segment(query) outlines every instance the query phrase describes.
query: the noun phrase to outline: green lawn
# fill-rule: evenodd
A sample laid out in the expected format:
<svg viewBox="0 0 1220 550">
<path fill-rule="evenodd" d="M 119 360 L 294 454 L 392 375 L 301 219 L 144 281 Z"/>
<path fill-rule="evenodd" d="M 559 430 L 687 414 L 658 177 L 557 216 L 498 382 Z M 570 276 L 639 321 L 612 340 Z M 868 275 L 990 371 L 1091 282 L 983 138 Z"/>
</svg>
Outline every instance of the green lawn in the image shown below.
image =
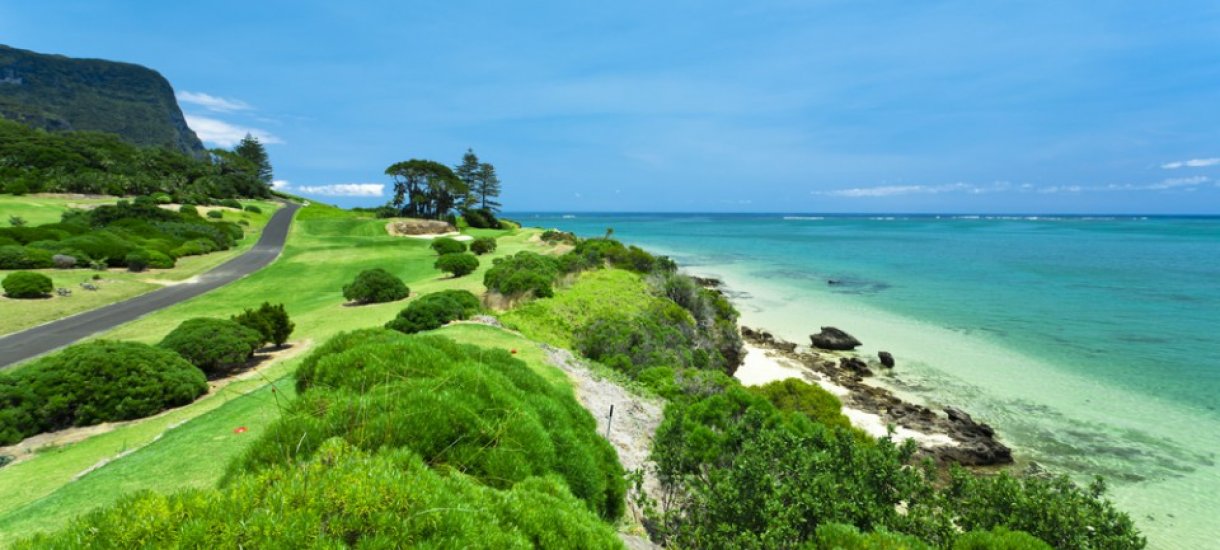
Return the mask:
<svg viewBox="0 0 1220 550">
<path fill-rule="evenodd" d="M 570 349 L 574 347 L 571 338 L 572 333 L 590 320 L 617 313 L 631 315 L 642 311 L 654 303 L 646 297 L 650 295 L 649 287 L 640 275 L 620 269 L 601 269 L 583 272 L 573 284 L 556 292 L 555 297 L 537 300 L 520 306 L 504 314 L 502 320 L 506 326 L 519 330 L 535 340 Z"/>
<path fill-rule="evenodd" d="M 70 208 L 91 205 L 112 204 L 118 201 L 118 197 L 94 198 L 68 198 L 25 195 L 19 196 L 0 194 L 0 225 L 7 226 L 11 216 L 17 216 L 22 218 L 31 226 L 58 222 L 62 213 Z"/>
<path fill-rule="evenodd" d="M 181 321 L 198 316 L 225 317 L 265 301 L 284 304 L 297 326 L 292 342 L 308 338 L 319 344 L 340 331 L 383 325 L 417 295 L 451 287 L 482 291 L 482 277 L 492 258 L 527 249 L 542 250 L 541 244 L 529 241 L 534 231 L 502 231 L 496 254 L 482 257 L 478 272 L 454 280 L 431 267 L 435 257 L 425 240 L 389 237 L 384 231 L 385 220 L 369 219 L 317 203 L 299 211 L 284 252 L 274 264 L 232 284 L 102 334 L 99 338 L 157 342 Z M 110 502 L 122 494 L 143 489 L 162 491 L 213 484 L 222 474 L 229 458 L 240 452 L 278 413 L 277 399 L 287 399 L 291 384 L 279 383 L 280 391 L 272 395 L 266 380 L 253 380 L 159 417 L 126 425 L 106 434 L 42 452 L 38 456 L 0 470 L 0 546 L 37 531 L 53 529 L 74 516 Z M 394 303 L 351 307 L 344 305 L 341 290 L 360 270 L 379 266 L 402 277 L 411 288 L 412 298 Z M 540 350 L 517 335 L 489 327 L 462 326 L 443 329 L 442 333 L 473 343 L 517 348 L 520 356 L 554 382 L 562 379 L 562 373 L 546 365 Z M 135 447 L 139 449 L 72 482 L 72 477 L 102 460 Z M 267 375 L 270 380 L 287 376 L 301 359 L 296 358 L 275 366 Z M 241 425 L 250 430 L 239 436 L 232 431 Z"/>
<path fill-rule="evenodd" d="M 51 277 L 55 286 L 72 289 L 72 296 L 30 300 L 16 300 L 0 296 L 0 335 L 7 334 L 130 298 L 162 287 L 161 282 L 181 281 L 202 273 L 245 252 L 256 243 L 264 226 L 279 206 L 278 202 L 246 200 L 242 204 L 255 204 L 263 210 L 261 214 L 226 210 L 224 219 L 249 221 L 244 238 L 232 249 L 205 255 L 180 258 L 173 269 L 131 273 L 121 269 L 112 269 L 102 273 L 102 281 L 93 281 L 92 277 L 99 273 L 86 269 L 59 270 L 55 269 L 32 270 Z M 30 213 L 30 225 L 54 222 L 71 201 L 67 199 L 31 198 L 0 195 L 0 212 L 14 212 Z M 42 214 L 44 210 L 55 210 L 53 219 L 33 221 L 34 216 Z M 79 284 L 86 281 L 93 282 L 100 288 L 96 291 L 86 291 Z M 0 213 L 0 223 L 7 223 L 8 216 Z M 0 279 L 10 271 L 0 270 Z"/>
</svg>

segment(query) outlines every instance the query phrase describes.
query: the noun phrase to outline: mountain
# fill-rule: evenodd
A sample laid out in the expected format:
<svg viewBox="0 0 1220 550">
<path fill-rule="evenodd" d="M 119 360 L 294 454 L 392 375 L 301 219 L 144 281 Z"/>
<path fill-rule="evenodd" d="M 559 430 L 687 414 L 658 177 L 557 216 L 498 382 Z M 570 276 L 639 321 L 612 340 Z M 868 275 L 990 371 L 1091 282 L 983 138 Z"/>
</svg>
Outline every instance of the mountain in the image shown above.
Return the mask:
<svg viewBox="0 0 1220 550">
<path fill-rule="evenodd" d="M 0 116 L 50 131 L 85 130 L 112 133 L 134 145 L 164 147 L 195 155 L 202 154 L 205 150 L 200 140 L 187 125 L 169 82 L 157 72 L 139 65 L 94 59 L 79 59 L 38 53 L 0 45 Z"/>
</svg>

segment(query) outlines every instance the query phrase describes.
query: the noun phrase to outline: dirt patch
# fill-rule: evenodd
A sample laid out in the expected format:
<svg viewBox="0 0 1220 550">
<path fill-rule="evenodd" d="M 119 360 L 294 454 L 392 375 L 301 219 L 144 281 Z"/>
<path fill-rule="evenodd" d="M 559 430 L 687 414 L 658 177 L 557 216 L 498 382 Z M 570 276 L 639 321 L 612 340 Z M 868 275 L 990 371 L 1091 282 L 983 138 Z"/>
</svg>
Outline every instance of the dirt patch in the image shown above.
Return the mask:
<svg viewBox="0 0 1220 550">
<path fill-rule="evenodd" d="M 34 435 L 16 444 L 0 448 L 0 455 L 11 455 L 14 459 L 9 466 L 23 461 L 37 454 L 40 450 L 76 443 L 97 435 L 107 433 L 121 427 L 150 420 L 177 411 L 181 407 L 166 410 L 152 416 L 128 421 L 106 423 Z M 260 376 L 266 369 L 277 362 L 297 356 L 311 347 L 313 340 L 308 339 L 290 344 L 278 350 L 272 349 L 266 353 L 260 353 L 252 360 L 248 368 L 230 376 L 208 381 L 209 390 L 207 394 L 212 394 L 235 382 Z M 105 459 L 77 476 L 78 477 L 122 456 L 116 456 Z M 172 429 L 175 425 L 167 428 Z"/>
<path fill-rule="evenodd" d="M 409 219 L 395 219 L 387 223 L 386 228 L 387 233 L 392 236 L 399 236 L 432 237 L 453 234 L 457 234 L 457 228 L 447 222 L 439 220 Z"/>
<path fill-rule="evenodd" d="M 597 422 L 597 430 L 604 436 L 609 435 L 608 439 L 617 452 L 621 464 L 628 471 L 638 470 L 643 472 L 643 489 L 650 499 L 657 501 L 661 495 L 660 485 L 649 457 L 655 433 L 663 418 L 664 403 L 660 400 L 645 398 L 634 394 L 613 381 L 601 377 L 592 371 L 582 359 L 576 357 L 568 350 L 542 344 L 542 348 L 546 353 L 548 361 L 565 372 L 573 383 L 578 401 L 591 413 Z M 637 524 L 641 523 L 643 516 L 632 498 L 628 498 L 628 506 Z M 609 414 L 613 407 L 613 417 Z"/>
</svg>

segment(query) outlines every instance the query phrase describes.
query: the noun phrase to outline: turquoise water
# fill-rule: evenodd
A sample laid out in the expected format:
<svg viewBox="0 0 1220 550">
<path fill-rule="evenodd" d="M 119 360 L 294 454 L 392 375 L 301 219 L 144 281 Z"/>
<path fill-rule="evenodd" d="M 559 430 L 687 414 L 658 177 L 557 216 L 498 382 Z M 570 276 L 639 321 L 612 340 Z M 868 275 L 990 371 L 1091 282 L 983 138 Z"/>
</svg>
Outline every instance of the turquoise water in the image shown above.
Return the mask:
<svg viewBox="0 0 1220 550">
<path fill-rule="evenodd" d="M 889 385 L 930 404 L 958 404 L 996 426 L 1021 458 L 1079 477 L 1105 475 L 1116 501 L 1135 516 L 1155 547 L 1220 547 L 1220 471 L 1216 466 L 1220 435 L 1220 218 L 1086 217 L 686 215 L 518 214 L 525 224 L 570 230 L 584 236 L 601 235 L 611 226 L 616 238 L 670 255 L 691 272 L 723 277 L 733 290 L 746 323 L 760 325 L 800 343 L 820 325 L 833 324 L 865 340 L 865 351 L 892 350 L 901 363 Z"/>
</svg>

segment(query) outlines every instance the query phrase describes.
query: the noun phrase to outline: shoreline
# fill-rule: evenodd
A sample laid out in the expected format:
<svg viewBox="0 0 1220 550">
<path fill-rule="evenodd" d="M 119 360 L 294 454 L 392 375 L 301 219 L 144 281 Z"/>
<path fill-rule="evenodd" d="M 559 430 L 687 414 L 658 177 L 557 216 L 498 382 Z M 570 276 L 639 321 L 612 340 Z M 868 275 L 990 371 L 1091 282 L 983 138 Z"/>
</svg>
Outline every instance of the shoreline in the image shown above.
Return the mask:
<svg viewBox="0 0 1220 550">
<path fill-rule="evenodd" d="M 941 467 L 953 464 L 970 467 L 1006 467 L 1015 464 L 1011 449 L 998 440 L 996 432 L 987 424 L 976 421 L 966 412 L 951 406 L 943 407 L 941 412 L 900 399 L 888 389 L 863 381 L 874 375 L 873 369 L 884 368 L 879 362 L 866 362 L 854 351 L 839 352 L 798 345 L 781 339 L 764 330 L 756 330 L 744 325 L 739 327 L 747 350 L 746 359 L 735 375 L 744 385 L 757 385 L 788 378 L 798 378 L 821 387 L 841 400 L 843 413 L 853 425 L 876 437 L 891 436 L 897 443 L 911 438 L 919 448 L 918 454 L 934 459 Z"/>
</svg>

